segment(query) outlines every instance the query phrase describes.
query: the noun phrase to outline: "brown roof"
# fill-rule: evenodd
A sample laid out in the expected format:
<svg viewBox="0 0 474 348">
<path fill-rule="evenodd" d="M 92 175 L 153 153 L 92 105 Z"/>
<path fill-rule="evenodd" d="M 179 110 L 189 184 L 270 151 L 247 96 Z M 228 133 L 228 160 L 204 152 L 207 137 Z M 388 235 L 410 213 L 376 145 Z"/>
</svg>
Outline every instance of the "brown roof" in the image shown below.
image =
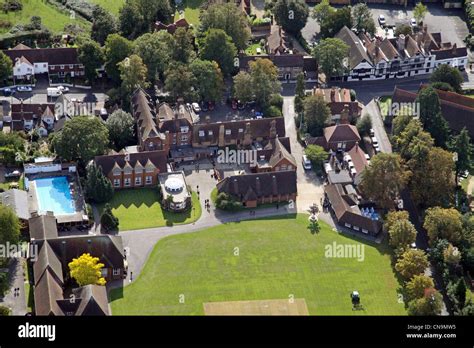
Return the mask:
<svg viewBox="0 0 474 348">
<path fill-rule="evenodd" d="M 341 40 L 349 46 L 349 68 L 352 69 L 362 62 L 365 61 L 371 65 L 371 61 L 364 48 L 362 41 L 355 35 L 356 34 L 345 25 L 336 35 L 335 37 Z"/>
<path fill-rule="evenodd" d="M 77 50 L 76 48 L 17 48 L 18 46 L 16 48 L 2 51 L 14 62 L 22 57 L 23 57 L 32 63 L 43 62 L 52 65 L 72 65 L 79 64 Z"/>
<path fill-rule="evenodd" d="M 49 113 L 54 116 L 52 110 L 54 110 L 54 104 L 50 103 L 41 104 L 33 103 L 34 104 L 28 103 L 17 103 L 15 104 L 11 104 L 11 114 L 12 120 L 16 121 L 25 120 L 31 120 L 35 118 L 41 118 L 49 108 Z"/>
<path fill-rule="evenodd" d="M 474 137 L 474 99 L 462 95 L 454 92 L 449 92 L 440 90 L 436 90 L 440 101 L 441 110 L 444 118 L 446 119 L 451 129 L 459 133 L 465 126 L 471 137 Z M 396 87 L 393 94 L 392 102 L 402 103 L 413 102 L 417 99 L 417 93 L 404 90 Z M 426 88 L 428 85 L 422 85 L 421 89 Z"/>
<path fill-rule="evenodd" d="M 66 263 L 71 262 L 73 258 L 77 258 L 85 253 L 89 253 L 93 256 L 99 258 L 106 268 L 115 268 L 117 269 L 124 268 L 124 251 L 121 237 L 108 235 L 88 235 L 84 236 L 67 236 L 47 240 L 58 257 Z"/>
<path fill-rule="evenodd" d="M 272 25 L 270 34 L 267 38 L 267 45 L 269 52 L 270 53 L 274 54 L 279 53 L 283 53 L 287 48 L 287 38 L 286 34 L 281 27 L 282 26 L 276 25 Z"/>
<path fill-rule="evenodd" d="M 331 206 L 337 219 L 339 224 L 343 225 L 347 223 L 353 226 L 358 226 L 359 228 L 368 230 L 371 234 L 376 234 L 382 229 L 382 223 L 380 222 L 361 215 L 360 211 L 358 207 L 351 196 L 347 194 L 342 184 L 329 184 L 324 187 L 325 192 L 331 204 Z"/>
<path fill-rule="evenodd" d="M 185 18 L 180 18 L 182 19 L 179 19 L 175 22 L 167 25 L 159 21 L 158 20 L 155 24 L 155 30 L 158 31 L 162 30 L 166 30 L 171 34 L 173 34 L 177 29 L 181 27 L 184 28 L 188 28 L 189 24 Z"/>
<path fill-rule="evenodd" d="M 36 285 L 43 275 L 45 271 L 49 271 L 55 278 L 60 285 L 64 285 L 63 273 L 62 266 L 60 261 L 46 240 L 42 245 L 37 258 L 33 265 L 33 270 L 35 283 Z"/>
<path fill-rule="evenodd" d="M 366 166 L 368 166 L 369 162 L 366 157 L 366 153 L 357 145 L 347 152 L 350 156 L 355 169 L 357 173 L 358 174 L 362 173 Z"/>
<path fill-rule="evenodd" d="M 47 270 L 43 275 L 37 282 L 34 289 L 35 309 L 35 314 L 41 316 L 55 315 L 57 316 L 64 315 L 63 311 L 62 311 L 57 302 L 57 300 L 63 299 L 63 289 L 50 272 Z"/>
<path fill-rule="evenodd" d="M 160 122 L 159 126 L 161 132 L 165 132 L 176 133 L 180 132 L 180 127 L 188 126 L 190 131 L 193 124 L 192 117 L 190 113 L 184 105 L 179 105 L 176 111 L 171 108 L 169 104 L 163 102 L 158 108 L 158 115 Z"/>
<path fill-rule="evenodd" d="M 240 65 L 240 69 L 245 70 L 249 70 L 249 63 L 258 59 L 268 59 L 273 62 L 275 66 L 280 68 L 289 67 L 298 67 L 303 69 L 305 66 L 305 57 L 300 54 L 281 54 L 279 55 L 271 54 L 269 55 L 251 55 L 253 56 L 242 55 L 239 60 Z M 316 71 L 316 61 L 307 59 L 306 65 L 310 70 L 306 71 Z"/>
<path fill-rule="evenodd" d="M 253 139 L 259 138 L 268 139 L 272 138 L 272 124 L 276 133 L 276 137 L 285 137 L 285 126 L 283 117 L 278 117 L 276 118 L 267 118 L 246 120 L 234 121 L 228 121 L 219 123 L 199 124 L 193 125 L 193 142 L 197 143 L 210 142 L 212 146 L 217 146 L 219 138 L 219 129 L 229 129 L 231 132 L 228 138 L 239 140 L 243 140 L 245 132 L 249 131 Z M 203 135 L 199 134 L 203 131 Z"/>
<path fill-rule="evenodd" d="M 159 170 L 162 173 L 167 171 L 167 152 L 164 150 L 159 150 L 157 151 L 149 151 L 125 154 L 125 153 L 114 154 L 110 155 L 96 156 L 94 160 L 97 165 L 101 167 L 104 174 L 108 175 L 115 165 L 117 165 L 122 169 L 128 164 L 134 168 L 138 161 L 144 168 L 149 159 Z M 126 160 L 126 156 L 130 156 L 128 162 Z"/>
<path fill-rule="evenodd" d="M 280 142 L 280 138 L 277 138 L 274 143 L 274 150 L 272 155 L 269 161 L 270 166 L 274 167 L 281 159 L 285 159 L 291 163 L 296 167 L 296 161 L 294 157 L 288 149 Z"/>
<path fill-rule="evenodd" d="M 156 117 L 156 112 L 152 101 L 150 97 L 142 88 L 136 90 L 132 97 L 132 107 L 133 115 L 137 123 L 137 128 L 139 136 L 142 140 L 146 140 L 148 138 L 158 137 L 162 137 L 160 131 L 159 133 Z"/>
<path fill-rule="evenodd" d="M 227 177 L 217 184 L 218 193 L 225 192 L 235 197 L 240 200 L 247 198 L 250 200 L 254 200 L 258 198 L 281 195 L 294 194 L 297 192 L 296 177 L 296 171 L 279 171 L 277 172 L 255 173 L 252 174 L 238 175 Z"/>
<path fill-rule="evenodd" d="M 80 300 L 79 305 L 75 314 L 75 315 L 86 316 L 98 316 L 109 315 L 108 300 L 107 295 L 107 291 L 105 286 L 93 285 L 88 285 L 72 290 L 77 299 Z"/>
<path fill-rule="evenodd" d="M 56 218 L 52 215 L 39 215 L 41 216 L 36 216 L 29 219 L 29 228 L 30 238 L 36 240 L 43 240 L 53 238 L 58 238 L 58 232 L 56 222 Z"/>
<path fill-rule="evenodd" d="M 361 138 L 356 127 L 352 125 L 348 124 L 340 124 L 324 128 L 324 136 L 327 143 L 336 142 L 349 141 L 353 141 L 360 142 Z"/>
</svg>

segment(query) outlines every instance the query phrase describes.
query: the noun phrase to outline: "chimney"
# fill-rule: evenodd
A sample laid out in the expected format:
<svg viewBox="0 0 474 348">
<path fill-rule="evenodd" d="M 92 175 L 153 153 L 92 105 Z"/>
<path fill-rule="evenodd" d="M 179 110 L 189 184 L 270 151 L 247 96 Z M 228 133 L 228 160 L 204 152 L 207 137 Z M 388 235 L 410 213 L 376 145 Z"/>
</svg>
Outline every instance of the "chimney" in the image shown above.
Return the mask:
<svg viewBox="0 0 474 348">
<path fill-rule="evenodd" d="M 330 93 L 330 98 L 331 102 L 335 102 L 335 93 L 336 91 L 334 87 L 332 87 Z"/>
<path fill-rule="evenodd" d="M 340 120 L 340 124 L 349 124 L 349 106 L 348 104 L 344 104 L 343 111 L 342 109 Z"/>
<path fill-rule="evenodd" d="M 405 35 L 401 34 L 400 34 L 397 40 L 397 42 L 398 50 L 402 52 L 405 50 Z"/>
<path fill-rule="evenodd" d="M 92 254 L 91 245 L 91 239 L 88 239 L 87 242 L 87 252 L 90 254 Z"/>
<path fill-rule="evenodd" d="M 275 120 L 271 120 L 270 125 L 270 134 L 269 134 L 271 139 L 272 139 L 276 138 L 277 134 L 276 126 L 276 122 Z"/>
<path fill-rule="evenodd" d="M 261 189 L 261 185 L 259 177 L 257 177 L 256 180 L 256 192 L 259 196 L 260 195 Z"/>
<path fill-rule="evenodd" d="M 278 189 L 276 177 L 274 174 L 272 177 L 272 186 L 273 194 L 275 197 L 278 193 Z"/>
<path fill-rule="evenodd" d="M 61 243 L 61 261 L 64 269 L 66 266 L 66 242 L 64 239 Z"/>
<path fill-rule="evenodd" d="M 236 178 L 235 177 L 233 183 L 234 189 L 234 193 L 237 195 L 239 191 L 238 190 L 238 182 Z"/>
</svg>

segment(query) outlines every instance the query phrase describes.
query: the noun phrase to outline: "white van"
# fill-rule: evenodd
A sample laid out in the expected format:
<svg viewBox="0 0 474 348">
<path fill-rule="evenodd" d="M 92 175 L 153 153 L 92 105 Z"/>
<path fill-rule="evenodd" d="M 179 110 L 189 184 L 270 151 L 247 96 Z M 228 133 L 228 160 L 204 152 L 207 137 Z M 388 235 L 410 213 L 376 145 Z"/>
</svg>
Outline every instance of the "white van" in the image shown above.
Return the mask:
<svg viewBox="0 0 474 348">
<path fill-rule="evenodd" d="M 47 88 L 47 96 L 50 97 L 57 97 L 61 95 L 62 93 L 60 89 L 56 88 Z"/>
<path fill-rule="evenodd" d="M 303 168 L 306 170 L 310 170 L 312 169 L 312 165 L 310 160 L 308 159 L 306 155 L 303 155 L 302 160 Z"/>
</svg>

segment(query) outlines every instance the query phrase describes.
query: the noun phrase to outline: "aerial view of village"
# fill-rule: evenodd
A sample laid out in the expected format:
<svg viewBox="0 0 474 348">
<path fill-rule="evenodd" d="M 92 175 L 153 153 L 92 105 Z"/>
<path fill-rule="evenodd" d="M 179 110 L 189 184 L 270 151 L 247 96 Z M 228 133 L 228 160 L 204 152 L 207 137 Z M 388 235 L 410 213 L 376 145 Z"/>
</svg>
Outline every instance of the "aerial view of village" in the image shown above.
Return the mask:
<svg viewBox="0 0 474 348">
<path fill-rule="evenodd" d="M 0 316 L 404 316 L 474 316 L 474 54 L 474 1 L 465 0 L 0 0 Z"/>
</svg>

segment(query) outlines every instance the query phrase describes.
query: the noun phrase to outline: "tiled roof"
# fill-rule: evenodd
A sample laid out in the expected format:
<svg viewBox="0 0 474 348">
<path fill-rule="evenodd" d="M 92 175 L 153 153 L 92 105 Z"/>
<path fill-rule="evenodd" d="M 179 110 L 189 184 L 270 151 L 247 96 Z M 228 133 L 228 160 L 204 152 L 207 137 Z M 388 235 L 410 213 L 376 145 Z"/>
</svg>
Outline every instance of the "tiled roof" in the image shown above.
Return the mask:
<svg viewBox="0 0 474 348">
<path fill-rule="evenodd" d="M 164 150 L 160 150 L 158 151 L 149 151 L 132 153 L 126 154 L 124 153 L 108 155 L 99 156 L 95 157 L 95 163 L 102 168 L 102 170 L 105 175 L 109 174 L 112 169 L 116 166 L 123 169 L 127 163 L 126 156 L 130 156 L 128 162 L 132 167 L 135 167 L 138 161 L 144 168 L 149 160 L 155 167 L 159 169 L 160 172 L 167 172 L 167 152 Z"/>
<path fill-rule="evenodd" d="M 352 69 L 365 60 L 369 64 L 371 64 L 371 60 L 367 54 L 364 48 L 362 41 L 357 37 L 355 33 L 346 26 L 344 26 L 338 33 L 335 37 L 341 40 L 346 43 L 349 47 L 349 68 Z"/>
<path fill-rule="evenodd" d="M 351 141 L 360 142 L 361 138 L 356 127 L 352 125 L 348 124 L 340 124 L 324 128 L 324 136 L 327 143 L 334 142 Z"/>
<path fill-rule="evenodd" d="M 22 57 L 23 57 L 28 61 L 32 63 L 47 63 L 50 65 L 74 65 L 79 64 L 77 50 L 76 48 L 16 48 L 2 51 L 14 62 Z"/>
</svg>

